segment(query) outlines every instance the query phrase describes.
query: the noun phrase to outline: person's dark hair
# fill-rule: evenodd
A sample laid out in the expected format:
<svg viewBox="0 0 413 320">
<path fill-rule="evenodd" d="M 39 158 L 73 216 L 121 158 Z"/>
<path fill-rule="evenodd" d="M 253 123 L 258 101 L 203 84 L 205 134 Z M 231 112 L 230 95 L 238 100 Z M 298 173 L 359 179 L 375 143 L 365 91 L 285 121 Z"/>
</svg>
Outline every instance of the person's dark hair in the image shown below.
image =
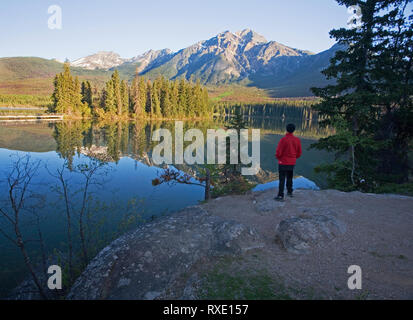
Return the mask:
<svg viewBox="0 0 413 320">
<path fill-rule="evenodd" d="M 287 132 L 292 133 L 294 132 L 296 128 L 294 124 L 288 124 L 286 128 Z"/>
</svg>

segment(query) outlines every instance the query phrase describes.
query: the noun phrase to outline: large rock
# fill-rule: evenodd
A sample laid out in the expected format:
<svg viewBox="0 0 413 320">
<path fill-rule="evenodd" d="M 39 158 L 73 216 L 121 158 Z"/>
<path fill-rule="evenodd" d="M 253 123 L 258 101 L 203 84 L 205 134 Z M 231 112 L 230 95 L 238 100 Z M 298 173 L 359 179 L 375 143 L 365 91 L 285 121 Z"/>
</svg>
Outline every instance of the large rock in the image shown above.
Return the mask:
<svg viewBox="0 0 413 320">
<path fill-rule="evenodd" d="M 302 216 L 287 219 L 280 222 L 276 229 L 276 237 L 287 251 L 294 253 L 308 253 L 312 247 L 321 246 L 322 244 L 330 241 L 341 234 L 345 233 L 346 229 L 346 225 L 332 216 L 322 215 L 300 215 Z"/>
<path fill-rule="evenodd" d="M 205 257 L 229 254 L 237 254 L 250 249 L 262 247 L 263 243 L 255 231 L 240 224 L 232 221 L 226 221 L 216 216 L 212 216 L 202 208 L 197 206 L 188 208 L 178 213 L 141 226 L 136 230 L 116 240 L 97 255 L 74 284 L 67 298 L 72 299 L 155 299 L 167 296 L 168 290 L 175 287 L 176 281 L 197 262 Z"/>
</svg>

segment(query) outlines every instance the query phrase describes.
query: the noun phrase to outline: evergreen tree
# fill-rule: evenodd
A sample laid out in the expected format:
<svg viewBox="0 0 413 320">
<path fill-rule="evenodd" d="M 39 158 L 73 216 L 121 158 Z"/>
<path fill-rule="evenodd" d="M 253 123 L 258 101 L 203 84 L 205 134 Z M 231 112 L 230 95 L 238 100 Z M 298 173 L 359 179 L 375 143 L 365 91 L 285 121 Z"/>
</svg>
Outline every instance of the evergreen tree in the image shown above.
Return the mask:
<svg viewBox="0 0 413 320">
<path fill-rule="evenodd" d="M 103 104 L 102 106 L 105 112 L 110 113 L 116 113 L 117 107 L 116 108 L 115 95 L 114 90 L 113 79 L 112 79 L 107 82 L 106 83 L 105 88 L 102 94 L 103 100 Z"/>
<path fill-rule="evenodd" d="M 178 84 L 177 80 L 176 80 L 172 82 L 170 91 L 171 91 L 170 95 L 171 111 L 171 116 L 173 117 L 177 117 L 178 115 L 178 109 L 179 93 Z"/>
<path fill-rule="evenodd" d="M 377 4 L 379 10 L 388 8 L 388 13 L 377 17 L 377 24 L 381 27 L 376 29 L 377 35 L 374 44 L 375 54 L 371 56 L 372 74 L 371 78 L 377 97 L 377 111 L 379 118 L 373 130 L 376 130 L 375 140 L 381 142 L 381 146 L 375 156 L 379 159 L 377 169 L 380 181 L 402 183 L 408 181 L 410 168 L 408 155 L 411 150 L 411 143 L 413 136 L 413 68 L 412 64 L 413 58 L 413 16 L 407 17 L 407 5 L 412 0 L 398 0 L 392 4 L 382 1 Z"/>
<path fill-rule="evenodd" d="M 196 94 L 195 89 L 192 85 L 192 83 L 187 82 L 186 84 L 185 82 L 186 98 L 186 102 L 185 109 L 184 113 L 186 117 L 194 117 L 195 115 L 194 110 L 196 102 L 195 95 Z"/>
<path fill-rule="evenodd" d="M 226 151 L 227 149 L 227 156 L 226 165 L 224 165 L 224 169 L 228 171 L 230 169 L 232 170 L 232 174 L 235 174 L 240 175 L 241 173 L 240 169 L 241 159 L 241 143 L 240 134 L 241 130 L 246 129 L 247 129 L 247 124 L 239 107 L 237 110 L 234 116 L 230 119 L 229 124 L 226 129 L 233 129 L 237 131 L 238 143 L 238 165 L 234 164 L 230 165 L 230 158 L 231 152 L 230 154 L 231 147 L 230 142 L 230 138 L 227 138 L 226 142 L 227 144 Z"/>
<path fill-rule="evenodd" d="M 71 94 L 71 99 L 73 108 L 76 114 L 81 115 L 89 115 L 90 111 L 89 106 L 88 106 L 82 102 L 81 85 L 79 80 L 76 76 L 73 85 L 73 91 Z"/>
<path fill-rule="evenodd" d="M 132 82 L 130 90 L 130 112 L 132 112 L 136 115 L 134 116 L 140 116 L 141 107 L 139 99 L 139 95 L 138 78 L 139 77 L 135 76 Z"/>
<path fill-rule="evenodd" d="M 87 104 L 90 107 L 92 107 L 93 101 L 93 96 L 91 84 L 89 81 L 83 81 L 81 87 L 82 102 Z"/>
<path fill-rule="evenodd" d="M 118 116 L 121 116 L 123 112 L 123 102 L 121 88 L 120 79 L 118 71 L 116 69 L 112 75 L 112 81 L 113 85 L 114 97 L 116 112 Z"/>
<path fill-rule="evenodd" d="M 122 115 L 124 113 L 128 113 L 129 111 L 129 89 L 128 85 L 124 79 L 123 81 L 122 79 L 120 88 L 121 94 L 122 106 L 121 113 L 118 115 Z"/>
<path fill-rule="evenodd" d="M 199 80 L 197 80 L 194 89 L 193 87 L 194 104 L 193 106 L 194 110 L 194 114 L 197 116 L 201 116 L 203 113 L 204 106 L 203 103 L 203 94 L 201 85 Z"/>
<path fill-rule="evenodd" d="M 51 111 L 57 113 L 64 113 L 65 111 L 65 106 L 63 98 L 64 96 L 64 92 L 62 76 L 61 74 L 57 74 L 54 79 L 54 91 L 52 95 L 53 107 L 52 105 Z"/>
<path fill-rule="evenodd" d="M 187 98 L 186 81 L 182 78 L 179 83 L 178 92 L 179 90 L 178 101 L 178 115 L 181 116 L 185 114 L 186 113 L 187 105 Z"/>
<path fill-rule="evenodd" d="M 119 73 L 116 69 L 99 94 L 99 108 L 94 109 L 96 116 L 122 116 L 133 113 L 137 117 L 151 116 L 156 118 L 187 117 L 197 117 L 209 115 L 209 100 L 206 88 L 202 87 L 199 81 L 195 84 L 189 82 L 184 79 L 171 81 L 159 76 L 153 83 L 139 76 L 137 71 L 130 87 L 125 80 L 120 80 Z M 93 103 L 93 94 L 98 95 L 97 87 L 92 85 L 89 81 L 80 82 L 78 78 L 73 78 L 70 73 L 69 64 L 65 64 L 63 72 L 54 77 L 54 91 L 52 95 L 53 104 L 50 108 L 52 112 L 89 116 Z"/>
<path fill-rule="evenodd" d="M 87 116 L 90 115 L 90 110 L 88 106 L 82 102 L 81 86 L 78 78 L 73 79 L 73 78 L 70 72 L 70 68 L 68 63 L 64 63 L 64 71 L 56 76 L 54 80 L 54 91 L 52 95 L 53 105 L 51 111 L 70 115 L 74 114 L 83 115 Z"/>
<path fill-rule="evenodd" d="M 167 81 L 163 78 L 162 77 L 161 86 L 161 105 L 162 113 L 163 117 L 164 117 L 168 118 L 172 116 L 172 109 L 170 97 L 170 92 L 169 81 Z"/>
<path fill-rule="evenodd" d="M 152 118 L 153 114 L 152 99 L 152 85 L 149 79 L 146 86 L 147 97 L 146 106 L 146 110 L 147 114 L 149 114 Z"/>
<path fill-rule="evenodd" d="M 151 92 L 151 103 L 152 107 L 153 115 L 158 118 L 162 115 L 161 111 L 160 92 L 159 83 L 159 79 L 158 79 L 154 81 Z"/>
<path fill-rule="evenodd" d="M 143 77 L 139 77 L 138 70 L 138 68 L 136 68 L 135 76 L 132 82 L 131 88 L 130 91 L 130 96 L 131 112 L 133 112 L 134 113 L 136 117 L 141 117 L 145 115 L 147 93 L 146 90 L 146 85 L 145 81 Z"/>
<path fill-rule="evenodd" d="M 145 81 L 146 80 L 142 77 L 140 77 L 138 83 L 138 97 L 141 108 L 143 114 L 145 114 L 146 105 L 147 97 L 147 89 Z"/>
<path fill-rule="evenodd" d="M 408 176 L 407 156 L 408 145 L 413 135 L 412 108 L 411 96 L 412 92 L 412 31 L 411 18 L 408 23 L 405 11 L 408 0 L 336 0 L 339 4 L 347 6 L 356 5 L 360 6 L 362 13 L 362 23 L 361 28 L 332 30 L 330 34 L 343 46 L 331 61 L 331 65 L 323 72 L 327 77 L 336 79 L 336 83 L 323 88 L 313 88 L 313 92 L 323 100 L 315 107 L 321 117 L 323 126 L 333 126 L 336 130 L 335 134 L 316 143 L 314 147 L 320 149 L 326 149 L 337 153 L 336 162 L 318 168 L 329 173 L 333 186 L 347 190 L 352 189 L 372 190 L 379 184 L 396 178 L 396 182 L 406 181 Z M 398 174 L 394 171 L 403 171 Z"/>
</svg>

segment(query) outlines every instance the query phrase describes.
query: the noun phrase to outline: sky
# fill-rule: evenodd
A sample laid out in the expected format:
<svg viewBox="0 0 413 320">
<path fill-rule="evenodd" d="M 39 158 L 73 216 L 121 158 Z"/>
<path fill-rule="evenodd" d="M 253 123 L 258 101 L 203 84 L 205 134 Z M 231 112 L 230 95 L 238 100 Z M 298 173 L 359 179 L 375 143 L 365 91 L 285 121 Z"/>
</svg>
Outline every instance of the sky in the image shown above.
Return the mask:
<svg viewBox="0 0 413 320">
<path fill-rule="evenodd" d="M 326 50 L 334 44 L 334 39 L 330 39 L 329 30 L 336 28 L 345 27 L 349 16 L 346 8 L 337 4 L 335 0 L 207 0 L 200 1 L 190 0 L 23 0 L 1 0 L 0 5 L 0 57 L 25 56 L 34 56 L 51 59 L 55 58 L 61 61 L 66 59 L 73 60 L 101 51 L 113 51 L 125 58 L 134 57 L 150 49 L 156 50 L 166 48 L 176 51 L 202 40 L 206 40 L 221 32 L 228 30 L 234 32 L 248 28 L 262 35 L 268 40 L 273 40 L 294 48 L 309 50 L 316 53 Z M 49 29 L 48 22 L 50 15 L 47 8 L 52 5 L 59 5 L 62 11 L 62 29 Z"/>
</svg>

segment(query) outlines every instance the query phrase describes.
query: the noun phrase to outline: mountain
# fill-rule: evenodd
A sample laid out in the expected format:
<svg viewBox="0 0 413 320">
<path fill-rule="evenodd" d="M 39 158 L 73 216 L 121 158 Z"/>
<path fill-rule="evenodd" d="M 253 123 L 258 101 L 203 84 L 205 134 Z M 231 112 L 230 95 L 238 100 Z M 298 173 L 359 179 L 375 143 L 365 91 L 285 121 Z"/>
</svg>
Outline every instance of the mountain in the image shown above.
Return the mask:
<svg viewBox="0 0 413 320">
<path fill-rule="evenodd" d="M 271 61 L 266 65 L 262 67 L 249 76 L 249 85 L 268 90 L 271 96 L 278 97 L 289 97 L 308 96 L 312 95 L 310 87 L 322 87 L 332 83 L 320 72 L 329 66 L 331 60 L 337 51 L 346 49 L 341 45 L 337 44 L 329 49 L 318 54 L 290 57 L 285 56 Z"/>
<path fill-rule="evenodd" d="M 171 58 L 172 52 L 170 49 L 162 49 L 164 50 L 160 50 L 154 51 L 155 50 L 150 50 L 136 57 L 129 60 L 128 63 L 135 64 L 139 65 L 138 66 L 138 72 L 140 73 L 144 71 L 145 70 L 150 69 L 154 67 L 156 67 L 167 61 Z"/>
<path fill-rule="evenodd" d="M 114 52 L 101 52 L 75 60 L 71 64 L 74 74 L 86 79 L 97 80 L 101 83 L 110 76 L 114 69 L 118 69 L 122 79 L 131 80 L 135 74 L 136 70 L 142 75 L 152 80 L 161 75 L 170 79 L 178 79 L 182 77 L 195 80 L 199 79 L 202 84 L 213 86 L 235 84 L 265 89 L 273 97 L 287 97 L 308 96 L 312 95 L 310 88 L 314 86 L 323 86 L 329 83 L 320 72 L 329 65 L 330 60 L 341 47 L 337 45 L 323 52 L 316 54 L 306 50 L 292 48 L 275 41 L 269 41 L 249 28 L 235 33 L 227 31 L 221 33 L 207 40 L 198 42 L 193 45 L 175 52 L 168 49 L 158 50 L 150 50 L 140 55 L 127 59 Z M 35 92 L 38 88 L 41 92 L 50 91 L 52 84 L 44 80 L 53 77 L 56 73 L 61 71 L 62 65 L 56 61 L 37 58 L 17 58 L 0 58 L 0 93 L 28 93 Z"/>
<path fill-rule="evenodd" d="M 82 58 L 76 60 L 70 63 L 71 66 L 84 68 L 89 70 L 102 69 L 107 70 L 114 67 L 121 65 L 127 61 L 126 59 L 122 59 L 119 54 L 112 52 L 108 52 L 102 51 L 95 54 Z"/>
<path fill-rule="evenodd" d="M 133 78 L 137 70 L 139 74 L 143 74 L 147 70 L 155 68 L 161 65 L 169 60 L 173 54 L 170 49 L 164 49 L 162 50 L 150 50 L 144 53 L 133 58 L 129 59 L 123 64 L 115 68 L 113 68 L 110 70 L 118 69 L 118 70 L 123 78 L 129 79 Z"/>
<path fill-rule="evenodd" d="M 202 41 L 174 53 L 169 50 L 159 51 L 149 51 L 139 59 L 131 60 L 117 68 L 128 77 L 132 77 L 137 66 L 139 73 L 151 79 L 162 75 L 170 79 L 174 79 L 183 77 L 187 79 L 199 79 L 204 85 L 217 85 L 237 83 L 247 86 L 253 86 L 265 89 L 274 97 L 285 97 L 312 96 L 310 88 L 316 86 L 324 86 L 330 82 L 320 72 L 329 65 L 330 60 L 341 47 L 337 45 L 317 55 L 309 51 L 289 47 L 275 41 L 267 41 L 264 37 L 249 29 L 233 33 L 226 31 L 208 40 Z"/>
<path fill-rule="evenodd" d="M 214 85 L 241 81 L 247 78 L 276 59 L 282 57 L 292 57 L 313 55 L 312 53 L 304 50 L 294 49 L 273 41 L 268 42 L 264 37 L 249 29 L 246 29 L 242 31 L 234 33 L 227 31 L 219 34 L 211 39 L 199 42 L 174 54 L 168 54 L 169 59 L 160 65 L 149 65 L 141 71 L 151 77 L 162 75 L 172 79 L 181 77 L 200 79 L 202 83 Z"/>
<path fill-rule="evenodd" d="M 138 67 L 138 71 L 141 72 L 158 64 L 166 61 L 173 52 L 169 49 L 162 50 L 157 50 L 159 51 L 150 50 L 142 54 L 132 58 L 128 59 L 121 58 L 119 54 L 112 52 L 101 51 L 95 54 L 90 55 L 86 57 L 80 58 L 70 63 L 71 67 L 78 67 L 90 70 L 107 70 L 115 68 L 120 66 L 124 64 L 129 65 L 133 65 L 136 69 L 136 65 Z"/>
<path fill-rule="evenodd" d="M 226 31 L 208 40 L 199 42 L 189 47 L 167 56 L 168 60 L 158 66 L 155 64 L 149 65 L 140 72 L 151 79 L 161 75 L 171 79 L 183 77 L 187 79 L 198 79 L 205 85 L 218 85 L 235 83 L 267 89 L 273 97 L 285 97 L 312 96 L 310 88 L 316 86 L 323 86 L 330 83 L 320 72 L 330 64 L 330 60 L 341 47 L 337 45 L 317 55 L 309 51 L 289 47 L 274 41 L 267 41 L 264 37 L 249 29 L 234 33 Z"/>
<path fill-rule="evenodd" d="M 10 57 L 8 58 L 0 58 L 0 94 L 25 94 L 50 95 L 53 91 L 53 80 L 56 74 L 62 72 L 63 68 L 63 63 L 57 61 L 35 57 Z M 77 67 L 72 67 L 71 70 L 75 76 L 79 76 L 81 80 L 85 79 L 90 80 L 99 85 L 109 78 L 109 72 L 102 70 L 89 70 Z"/>
</svg>

